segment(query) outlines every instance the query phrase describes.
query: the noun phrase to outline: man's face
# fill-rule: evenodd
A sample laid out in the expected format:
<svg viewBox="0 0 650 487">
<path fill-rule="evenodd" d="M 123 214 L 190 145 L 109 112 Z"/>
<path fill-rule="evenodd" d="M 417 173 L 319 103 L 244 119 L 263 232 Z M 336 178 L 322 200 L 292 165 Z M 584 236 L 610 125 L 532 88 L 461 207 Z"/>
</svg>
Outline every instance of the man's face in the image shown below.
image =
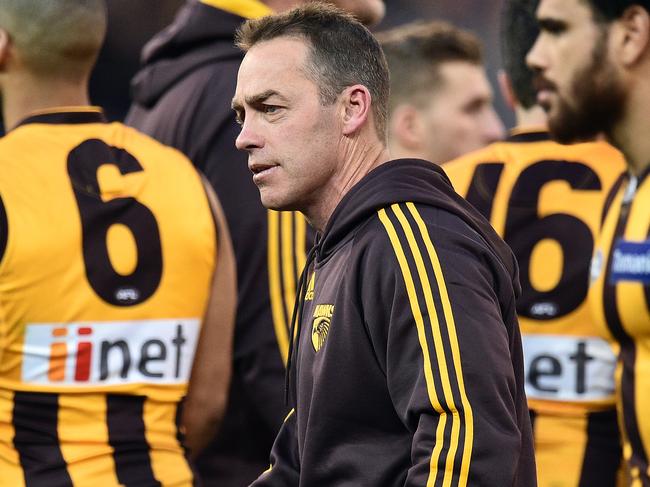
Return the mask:
<svg viewBox="0 0 650 487">
<path fill-rule="evenodd" d="M 253 180 L 259 188 L 263 205 L 268 208 L 280 210 L 304 210 L 318 200 L 320 194 L 328 191 L 339 162 L 338 153 L 339 143 L 342 139 L 340 118 L 336 117 L 338 102 L 326 107 L 321 104 L 318 86 L 306 76 L 304 71 L 308 50 L 304 42 L 295 38 L 281 37 L 254 45 L 247 53 L 240 67 L 233 105 L 242 127 L 236 142 L 237 149 L 248 151 L 248 165 L 253 173 Z"/>
<path fill-rule="evenodd" d="M 380 22 L 384 16 L 385 12 L 384 0 L 328 0 L 333 4 L 355 15 L 360 21 L 366 25 L 374 25 Z"/>
<path fill-rule="evenodd" d="M 625 88 L 616 67 L 608 55 L 608 33 L 605 26 L 596 22 L 588 4 L 580 0 L 541 0 L 537 13 L 540 29 L 540 35 L 527 57 L 528 64 L 536 73 L 535 85 L 538 92 L 538 102 L 548 113 L 549 127 L 554 137 L 561 142 L 566 143 L 592 139 L 602 132 L 609 132 L 614 124 L 620 119 L 625 103 Z"/>
<path fill-rule="evenodd" d="M 464 62 L 446 62 L 439 67 L 441 82 L 434 95 L 428 103 L 418 109 L 423 126 L 425 158 L 436 163 L 443 163 L 500 139 L 504 136 L 504 128 L 492 105 L 492 90 L 482 66 Z"/>
</svg>

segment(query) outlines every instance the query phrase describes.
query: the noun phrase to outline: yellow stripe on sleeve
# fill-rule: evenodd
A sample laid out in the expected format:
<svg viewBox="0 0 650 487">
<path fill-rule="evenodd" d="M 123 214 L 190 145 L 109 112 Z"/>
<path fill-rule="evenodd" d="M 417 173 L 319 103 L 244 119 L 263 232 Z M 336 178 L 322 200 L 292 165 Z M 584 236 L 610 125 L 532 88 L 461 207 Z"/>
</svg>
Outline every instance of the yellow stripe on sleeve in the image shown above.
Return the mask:
<svg viewBox="0 0 650 487">
<path fill-rule="evenodd" d="M 286 366 L 288 351 L 288 331 L 284 311 L 284 302 L 282 294 L 280 262 L 280 245 L 279 241 L 280 233 L 280 213 L 275 211 L 270 210 L 267 212 L 268 222 L 268 274 L 273 323 L 280 352 L 283 362 Z"/>
<path fill-rule="evenodd" d="M 444 442 L 444 432 L 446 424 L 447 416 L 436 395 L 430 356 L 424 326 L 424 322 L 418 301 L 416 289 L 406 257 L 394 227 L 387 215 L 384 208 L 378 212 L 380 220 L 384 226 L 388 235 L 397 259 L 404 279 L 410 306 L 416 325 L 419 343 L 422 350 L 424 370 L 428 396 L 432 407 L 440 416 L 436 432 L 436 441 L 432 452 L 430 474 L 426 486 L 431 487 L 436 483 L 437 467 Z"/>
<path fill-rule="evenodd" d="M 439 369 L 445 400 L 452 413 L 452 427 L 450 437 L 449 451 L 447 455 L 443 483 L 444 487 L 450 486 L 452 482 L 455 459 L 460 439 L 460 430 L 461 422 L 453 396 L 451 381 L 445 353 L 438 315 L 434 302 L 433 293 L 422 255 L 416 241 L 410 224 L 398 204 L 396 204 L 391 207 L 401 224 L 416 264 L 418 274 L 420 279 L 430 321 L 432 334 L 436 351 L 437 363 L 435 364 Z"/>
<path fill-rule="evenodd" d="M 473 411 L 465 390 L 460 351 L 453 312 L 440 262 L 424 222 L 417 209 L 413 203 L 407 203 L 407 207 L 415 220 L 420 231 L 432 264 L 442 303 L 446 323 L 451 344 L 452 356 L 460 394 L 466 421 L 465 440 L 462 459 L 459 486 L 463 487 L 467 485 L 469 474 L 473 443 Z"/>
</svg>

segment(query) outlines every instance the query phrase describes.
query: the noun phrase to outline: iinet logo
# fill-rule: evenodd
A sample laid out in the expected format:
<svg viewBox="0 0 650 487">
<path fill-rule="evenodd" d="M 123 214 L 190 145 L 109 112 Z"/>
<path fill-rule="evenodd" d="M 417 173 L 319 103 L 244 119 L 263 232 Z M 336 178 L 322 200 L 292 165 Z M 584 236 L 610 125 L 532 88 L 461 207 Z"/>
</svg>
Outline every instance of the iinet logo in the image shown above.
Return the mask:
<svg viewBox="0 0 650 487">
<path fill-rule="evenodd" d="M 171 320 L 139 320 L 135 321 L 68 324 L 27 324 L 25 335 L 22 380 L 27 383 L 47 385 L 84 386 L 95 385 L 115 385 L 136 383 L 176 384 L 188 382 L 199 333 L 199 319 L 176 319 Z"/>
</svg>

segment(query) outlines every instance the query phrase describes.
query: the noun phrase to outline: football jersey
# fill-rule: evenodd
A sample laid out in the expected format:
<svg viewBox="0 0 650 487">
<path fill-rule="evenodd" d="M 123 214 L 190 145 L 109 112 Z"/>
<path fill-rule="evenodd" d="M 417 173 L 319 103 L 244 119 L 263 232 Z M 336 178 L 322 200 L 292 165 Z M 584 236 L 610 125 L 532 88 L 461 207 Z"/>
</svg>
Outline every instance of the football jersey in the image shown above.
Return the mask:
<svg viewBox="0 0 650 487">
<path fill-rule="evenodd" d="M 215 265 L 216 229 L 201 179 L 184 155 L 118 123 L 106 123 L 98 109 L 81 107 L 37 114 L 27 119 L 0 140 L 0 194 L 6 243 L 0 260 L 0 486 L 66 485 L 192 485 L 193 479 L 179 429 L 180 406 L 186 390 Z"/>
<path fill-rule="evenodd" d="M 625 164 L 621 154 L 604 141 L 566 146 L 552 142 L 544 130 L 516 131 L 507 139 L 443 165 L 458 192 L 479 209 L 513 250 L 518 260 L 522 290 L 517 306 L 524 350 L 526 392 L 533 419 L 540 486 L 557 486 L 612 485 L 620 462 L 615 415 L 614 374 L 616 358 L 610 344 L 600 336 L 587 302 L 589 264 L 606 196 L 624 170 Z M 604 443 L 613 442 L 610 448 Z"/>
<path fill-rule="evenodd" d="M 620 399 L 619 414 L 624 435 L 624 454 L 630 469 L 633 487 L 650 485 L 648 454 L 650 447 L 650 337 L 650 178 L 649 168 L 639 177 L 627 175 L 625 182 L 612 193 L 612 203 L 606 217 L 594 254 L 591 272 L 592 283 L 589 294 L 589 299 L 596 317 L 609 337 L 615 340 L 620 350 L 617 372 L 617 382 Z"/>
</svg>

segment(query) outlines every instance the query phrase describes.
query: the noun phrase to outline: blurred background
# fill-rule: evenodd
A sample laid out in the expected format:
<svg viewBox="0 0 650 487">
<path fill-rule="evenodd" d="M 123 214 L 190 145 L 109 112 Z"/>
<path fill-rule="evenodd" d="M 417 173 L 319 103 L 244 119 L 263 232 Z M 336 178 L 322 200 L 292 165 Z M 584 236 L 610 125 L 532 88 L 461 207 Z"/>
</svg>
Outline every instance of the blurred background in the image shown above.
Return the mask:
<svg viewBox="0 0 650 487">
<path fill-rule="evenodd" d="M 107 117 L 112 120 L 121 120 L 125 115 L 130 103 L 129 92 L 130 79 L 138 69 L 140 52 L 144 44 L 157 32 L 170 23 L 183 0 L 107 0 L 109 12 L 109 26 L 107 39 L 91 81 L 91 98 L 94 104 L 104 107 Z M 372 30 L 378 31 L 416 20 L 439 19 L 450 21 L 456 25 L 472 31 L 482 39 L 489 77 L 495 92 L 495 105 L 506 126 L 511 127 L 513 123 L 512 115 L 503 102 L 496 85 L 496 74 L 500 66 L 499 44 L 498 37 L 500 12 L 503 0 L 386 0 L 387 14 L 384 21 Z"/>
</svg>

